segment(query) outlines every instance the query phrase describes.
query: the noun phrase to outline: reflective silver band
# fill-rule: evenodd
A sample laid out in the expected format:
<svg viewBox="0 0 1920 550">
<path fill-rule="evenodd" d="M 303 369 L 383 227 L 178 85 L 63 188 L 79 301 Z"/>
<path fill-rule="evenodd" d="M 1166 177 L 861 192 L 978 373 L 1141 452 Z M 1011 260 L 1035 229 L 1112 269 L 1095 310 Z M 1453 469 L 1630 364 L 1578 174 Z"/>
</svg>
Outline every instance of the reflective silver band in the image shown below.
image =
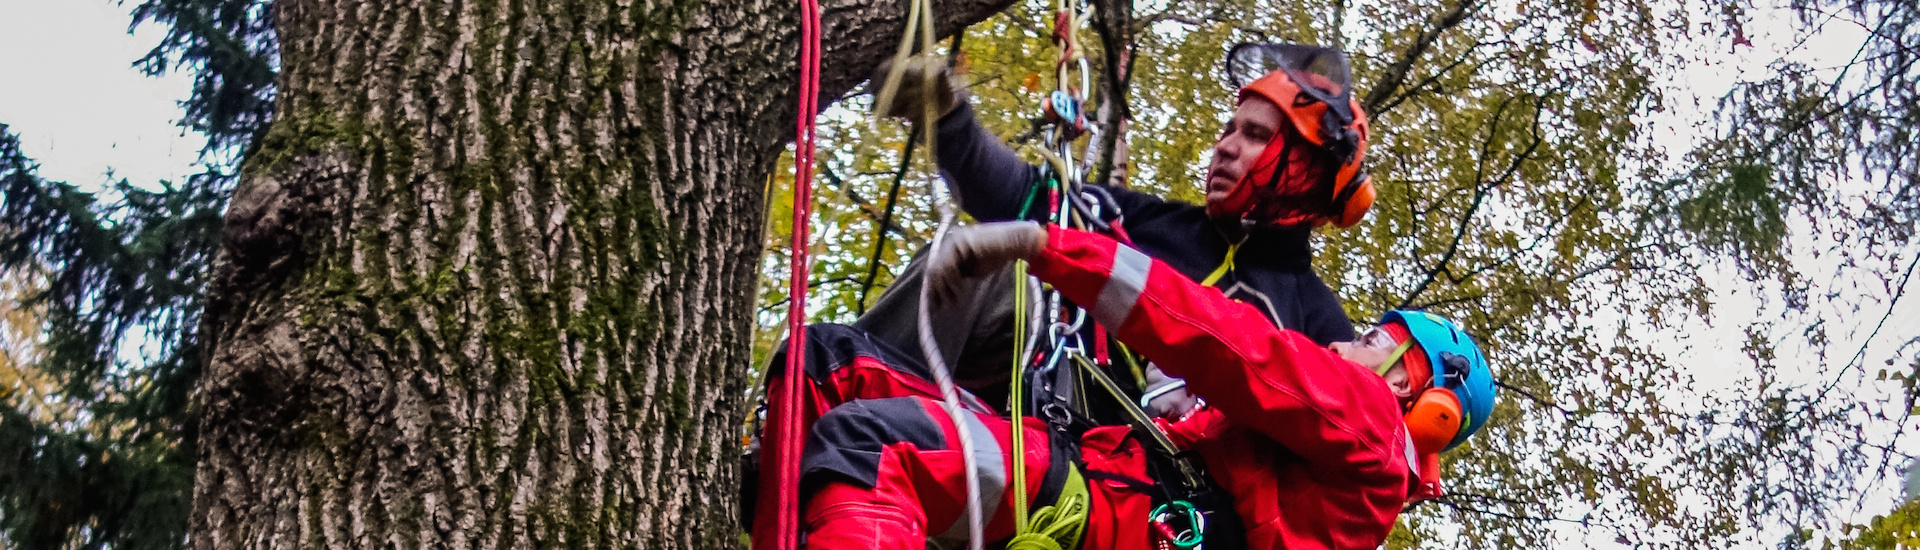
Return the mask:
<svg viewBox="0 0 1920 550">
<path fill-rule="evenodd" d="M 1143 290 L 1153 261 L 1141 252 L 1124 245 L 1117 245 L 1110 277 L 1101 291 L 1092 311 L 1095 321 L 1111 330 L 1117 330 L 1127 318 Z"/>
<path fill-rule="evenodd" d="M 1410 430 L 1407 429 L 1404 453 L 1413 478 L 1420 478 L 1420 470 L 1419 459 Z M 1430 480 L 1421 480 L 1425 482 Z"/>
<path fill-rule="evenodd" d="M 974 413 L 965 413 L 960 415 L 974 447 L 975 467 L 974 475 L 979 481 L 982 521 L 983 525 L 990 523 L 1007 488 L 1008 478 L 1005 458 L 998 442 L 990 431 Z M 963 542 L 968 538 L 968 513 L 964 508 L 956 521 L 938 538 Z M 1020 429 L 1021 425 L 1015 422 L 1011 429 Z"/>
</svg>

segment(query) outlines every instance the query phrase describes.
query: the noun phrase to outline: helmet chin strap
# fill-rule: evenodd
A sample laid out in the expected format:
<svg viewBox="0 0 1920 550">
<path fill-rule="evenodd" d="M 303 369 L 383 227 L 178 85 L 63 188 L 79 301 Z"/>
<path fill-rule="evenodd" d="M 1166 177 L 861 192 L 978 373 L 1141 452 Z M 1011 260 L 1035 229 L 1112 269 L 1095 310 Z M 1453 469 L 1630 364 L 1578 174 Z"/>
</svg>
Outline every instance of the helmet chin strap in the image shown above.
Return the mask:
<svg viewBox="0 0 1920 550">
<path fill-rule="evenodd" d="M 1242 224 L 1249 227 L 1272 220 L 1259 220 L 1247 218 L 1248 214 L 1260 208 L 1265 202 L 1274 200 L 1277 195 L 1276 189 L 1291 167 L 1293 140 L 1289 140 L 1285 130 L 1277 129 L 1265 148 L 1273 148 L 1276 144 L 1282 147 L 1276 158 L 1276 163 L 1266 185 L 1253 187 L 1248 190 L 1252 195 L 1245 211 L 1241 213 Z M 1252 185 L 1253 181 L 1247 181 L 1244 174 L 1240 185 Z M 1261 152 L 1264 156 L 1265 149 Z"/>
<path fill-rule="evenodd" d="M 1261 166 L 1257 163 L 1227 191 L 1228 200 L 1237 195 L 1245 196 L 1245 203 L 1237 214 L 1222 213 L 1221 218 L 1235 216 L 1240 223 L 1238 228 L 1243 235 L 1251 232 L 1252 228 L 1263 225 L 1288 228 L 1297 227 L 1312 227 L 1320 220 L 1338 220 L 1345 204 L 1359 188 L 1356 184 L 1337 194 L 1334 188 L 1338 170 L 1322 170 L 1317 174 L 1302 175 L 1302 178 L 1321 178 L 1319 182 L 1298 195 L 1284 194 L 1280 191 L 1282 181 L 1291 177 L 1298 133 L 1288 126 L 1278 131 L 1258 156 L 1265 156 L 1270 149 L 1278 147 L 1271 172 L 1265 176 L 1264 186 L 1253 179 Z M 1283 198 L 1306 202 L 1312 206 L 1293 205 L 1286 208 L 1297 209 L 1280 212 L 1261 212 Z M 1315 153 L 1317 159 L 1337 160 L 1326 156 L 1326 150 Z M 1282 119 L 1283 126 L 1292 124 Z M 1275 219 L 1260 219 L 1270 215 Z M 1334 167 L 1341 163 L 1331 162 Z"/>
</svg>

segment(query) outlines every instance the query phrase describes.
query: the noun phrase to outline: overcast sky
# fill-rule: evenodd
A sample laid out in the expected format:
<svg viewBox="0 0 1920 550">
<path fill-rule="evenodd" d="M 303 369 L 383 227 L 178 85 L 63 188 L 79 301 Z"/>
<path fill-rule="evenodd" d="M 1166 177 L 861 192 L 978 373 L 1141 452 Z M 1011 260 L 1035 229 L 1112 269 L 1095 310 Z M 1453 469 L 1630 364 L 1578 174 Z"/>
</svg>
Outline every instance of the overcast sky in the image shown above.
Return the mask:
<svg viewBox="0 0 1920 550">
<path fill-rule="evenodd" d="M 163 38 L 156 26 L 128 35 L 129 9 L 104 0 L 0 0 L 0 121 L 22 139 L 25 154 L 41 163 L 40 176 L 81 185 L 100 185 L 110 167 L 121 178 L 144 184 L 164 179 L 179 179 L 189 172 L 203 139 L 196 135 L 186 135 L 174 124 L 181 114 L 176 102 L 187 97 L 191 83 L 182 73 L 150 78 L 130 66 Z"/>
</svg>

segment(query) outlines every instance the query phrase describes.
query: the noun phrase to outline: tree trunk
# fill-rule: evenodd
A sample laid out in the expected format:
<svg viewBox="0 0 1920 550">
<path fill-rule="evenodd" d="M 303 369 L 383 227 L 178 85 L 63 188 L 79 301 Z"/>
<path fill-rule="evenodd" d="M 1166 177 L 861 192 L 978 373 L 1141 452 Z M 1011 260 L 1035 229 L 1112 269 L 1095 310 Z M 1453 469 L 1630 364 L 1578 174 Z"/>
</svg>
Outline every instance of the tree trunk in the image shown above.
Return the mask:
<svg viewBox="0 0 1920 550">
<path fill-rule="evenodd" d="M 1129 187 L 1129 173 L 1127 164 L 1126 133 L 1132 114 L 1128 102 L 1135 51 L 1133 0 L 1092 0 L 1094 10 L 1091 25 L 1098 38 L 1101 48 L 1097 86 L 1100 104 L 1096 112 L 1097 122 L 1103 130 L 1089 148 L 1094 162 L 1089 181 L 1106 183 L 1119 187 Z"/>
<path fill-rule="evenodd" d="M 191 540 L 199 548 L 335 547 L 586 547 L 707 548 L 736 543 L 734 488 L 762 218 L 762 184 L 793 128 L 799 5 L 758 1 L 286 0 L 274 6 L 282 53 L 275 123 L 249 159 L 235 195 L 207 313 L 209 366 L 199 386 L 200 439 Z M 905 4 L 879 0 L 828 1 L 822 99 L 830 101 L 859 82 L 900 37 Z M 938 4 L 943 34 L 988 16 L 1012 0 L 950 0 Z"/>
</svg>

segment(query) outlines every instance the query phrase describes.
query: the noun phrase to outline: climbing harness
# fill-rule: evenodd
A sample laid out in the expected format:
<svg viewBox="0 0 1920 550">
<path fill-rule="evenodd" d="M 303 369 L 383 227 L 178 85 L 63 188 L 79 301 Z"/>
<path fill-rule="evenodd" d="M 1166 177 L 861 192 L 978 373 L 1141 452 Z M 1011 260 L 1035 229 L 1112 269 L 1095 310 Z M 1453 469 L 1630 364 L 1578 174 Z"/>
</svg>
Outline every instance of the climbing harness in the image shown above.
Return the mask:
<svg viewBox="0 0 1920 550">
<path fill-rule="evenodd" d="M 1026 262 L 1016 263 L 1014 334 L 1027 334 L 1029 321 L 1036 325 L 1033 337 L 1017 341 L 1009 407 L 1015 421 L 1030 413 L 1046 421 L 1054 437 L 1077 437 L 1076 427 L 1091 423 L 1088 399 L 1098 394 L 1111 398 L 1129 426 L 1165 461 L 1160 481 L 1169 487 L 1159 511 L 1153 514 L 1150 531 L 1167 531 L 1168 550 L 1198 550 L 1207 530 L 1204 513 L 1190 501 L 1209 487 L 1203 473 L 1104 370 L 1112 364 L 1105 328 L 1089 322 L 1088 312 L 1043 286 L 1042 309 L 1029 318 Z M 1033 187 L 1018 216 L 1023 219 L 1042 213 L 1033 211 L 1036 202 L 1044 201 L 1046 223 L 1099 232 L 1128 243 L 1123 217 L 1112 197 L 1100 187 L 1083 185 L 1081 167 L 1074 162 L 1073 140 L 1097 128 L 1086 123 L 1084 91 L 1090 88 L 1090 71 L 1073 30 L 1091 14 L 1091 7 L 1073 5 L 1072 0 L 1059 0 L 1054 16 L 1054 42 L 1061 50 L 1055 66 L 1055 88 L 1043 103 L 1044 120 L 1049 123 L 1039 153 L 1044 159 L 1042 185 Z M 1015 541 L 1025 540 L 1054 526 L 1040 521 L 1050 508 L 1043 508 L 1029 519 L 1026 498 L 1017 491 L 1014 499 Z M 1015 456 L 1024 456 L 1027 442 L 1017 426 L 1010 441 Z M 1120 352 L 1137 380 L 1145 380 L 1139 365 L 1123 347 Z M 1025 487 L 1023 468 L 1014 468 L 1014 487 Z M 1086 491 L 1080 479 L 1070 479 L 1066 491 Z M 1232 269 L 1231 248 L 1220 274 Z"/>
</svg>

